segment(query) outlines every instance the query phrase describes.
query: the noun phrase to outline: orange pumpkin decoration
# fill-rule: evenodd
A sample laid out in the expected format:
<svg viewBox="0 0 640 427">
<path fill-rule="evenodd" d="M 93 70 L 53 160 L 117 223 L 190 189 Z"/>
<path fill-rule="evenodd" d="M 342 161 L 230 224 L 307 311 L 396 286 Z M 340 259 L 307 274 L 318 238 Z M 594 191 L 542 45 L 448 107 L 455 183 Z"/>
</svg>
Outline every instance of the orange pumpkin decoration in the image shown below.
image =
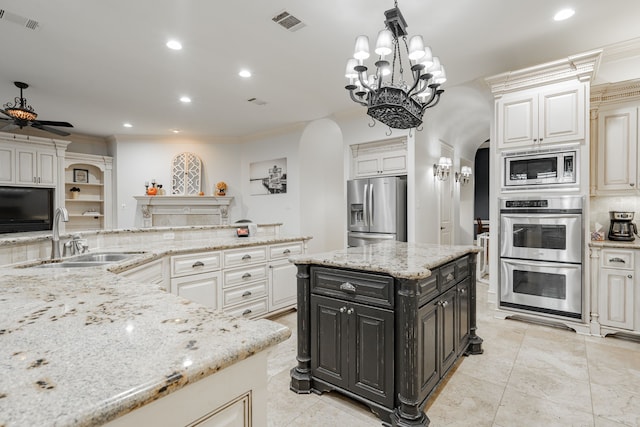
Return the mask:
<svg viewBox="0 0 640 427">
<path fill-rule="evenodd" d="M 149 187 L 147 190 L 147 195 L 152 196 L 156 195 L 158 190 L 157 187 Z"/>
</svg>

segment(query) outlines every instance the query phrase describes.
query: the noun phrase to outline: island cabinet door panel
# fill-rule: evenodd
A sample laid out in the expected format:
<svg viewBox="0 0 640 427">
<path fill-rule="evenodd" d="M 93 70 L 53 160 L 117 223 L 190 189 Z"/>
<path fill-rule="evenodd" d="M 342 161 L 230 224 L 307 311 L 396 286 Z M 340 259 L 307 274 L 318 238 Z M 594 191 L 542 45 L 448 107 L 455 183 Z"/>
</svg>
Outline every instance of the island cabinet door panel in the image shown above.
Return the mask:
<svg viewBox="0 0 640 427">
<path fill-rule="evenodd" d="M 349 364 L 349 373 L 351 388 L 355 393 L 387 407 L 393 407 L 394 401 L 394 312 L 378 309 L 359 304 L 349 303 L 346 312 L 350 331 L 354 330 L 355 334 L 348 342 L 348 351 L 349 359 L 353 359 L 355 366 Z"/>
<path fill-rule="evenodd" d="M 311 366 L 313 375 L 334 385 L 344 388 L 348 388 L 347 357 L 346 351 L 347 331 L 346 302 L 335 299 L 317 296 L 311 296 L 311 320 L 310 324 L 311 346 Z"/>
<path fill-rule="evenodd" d="M 439 362 L 439 340 L 440 336 L 438 326 L 439 300 L 437 299 L 424 305 L 419 309 L 418 318 L 418 336 L 419 342 L 417 360 L 419 361 L 418 366 L 418 375 L 420 387 L 420 395 L 423 400 L 433 389 L 438 382 L 440 377 Z"/>
<path fill-rule="evenodd" d="M 467 346 L 470 330 L 470 302 L 469 298 L 470 290 L 470 278 L 466 278 L 466 279 L 457 284 L 457 315 L 458 341 L 457 352 L 458 354 L 465 351 Z"/>
<path fill-rule="evenodd" d="M 442 323 L 441 334 L 442 332 L 441 340 L 440 359 L 441 363 L 440 368 L 440 373 L 442 377 L 457 358 L 457 330 L 456 299 L 457 289 L 454 287 L 439 297 L 439 310 L 441 314 L 439 317 Z"/>
</svg>

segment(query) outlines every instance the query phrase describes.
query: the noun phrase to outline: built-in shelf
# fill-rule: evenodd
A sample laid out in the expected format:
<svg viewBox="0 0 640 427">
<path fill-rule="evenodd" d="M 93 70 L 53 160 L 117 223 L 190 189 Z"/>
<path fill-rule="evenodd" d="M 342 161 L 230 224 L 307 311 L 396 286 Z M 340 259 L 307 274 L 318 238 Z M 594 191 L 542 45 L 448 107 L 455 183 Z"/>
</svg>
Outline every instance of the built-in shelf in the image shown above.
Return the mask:
<svg viewBox="0 0 640 427">
<path fill-rule="evenodd" d="M 105 185 L 102 183 L 86 183 L 70 182 L 66 182 L 64 183 L 71 186 L 75 186 L 82 187 L 80 186 L 91 187 L 102 187 Z"/>
<path fill-rule="evenodd" d="M 202 196 L 175 196 L 133 196 L 137 201 L 137 214 L 142 227 L 165 226 L 206 225 L 224 225 L 228 223 L 228 209 L 233 197 Z"/>
<path fill-rule="evenodd" d="M 70 203 L 83 202 L 100 203 L 104 203 L 104 200 L 100 199 L 86 199 L 79 198 L 75 199 L 65 199 L 66 204 L 67 203 L 72 202 Z"/>
</svg>

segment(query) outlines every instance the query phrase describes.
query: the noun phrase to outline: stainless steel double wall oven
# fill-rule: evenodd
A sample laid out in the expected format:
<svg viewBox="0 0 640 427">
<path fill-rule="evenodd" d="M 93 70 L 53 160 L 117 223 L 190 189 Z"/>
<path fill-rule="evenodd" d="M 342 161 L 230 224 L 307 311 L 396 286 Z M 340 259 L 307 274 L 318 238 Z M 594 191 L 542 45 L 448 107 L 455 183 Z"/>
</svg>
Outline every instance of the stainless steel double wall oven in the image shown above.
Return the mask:
<svg viewBox="0 0 640 427">
<path fill-rule="evenodd" d="M 500 287 L 500 306 L 544 313 L 567 318 L 582 319 L 584 311 L 582 305 L 584 227 L 583 222 L 583 212 L 584 198 L 580 196 L 564 195 L 566 196 L 548 196 L 506 197 L 500 199 L 500 257 L 499 261 Z"/>
</svg>

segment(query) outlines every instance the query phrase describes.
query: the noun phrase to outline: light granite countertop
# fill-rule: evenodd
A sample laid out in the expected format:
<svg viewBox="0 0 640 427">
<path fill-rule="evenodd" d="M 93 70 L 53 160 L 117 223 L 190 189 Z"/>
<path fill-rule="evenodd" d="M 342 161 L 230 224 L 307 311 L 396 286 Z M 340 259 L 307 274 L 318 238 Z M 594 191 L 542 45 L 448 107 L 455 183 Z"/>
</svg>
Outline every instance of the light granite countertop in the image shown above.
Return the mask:
<svg viewBox="0 0 640 427">
<path fill-rule="evenodd" d="M 323 253 L 298 255 L 291 257 L 292 262 L 299 264 L 313 264 L 326 266 L 385 273 L 397 278 L 413 279 L 418 280 L 431 276 L 432 269 L 467 254 L 480 252 L 481 248 L 477 246 L 456 246 L 432 244 L 393 242 L 384 242 L 365 246 L 355 247 Z"/>
<path fill-rule="evenodd" d="M 109 266 L 76 269 L 0 268 L 0 427 L 31 426 L 93 426 L 102 424 L 287 339 L 291 333 L 288 328 L 271 321 L 239 319 L 168 293 L 155 285 L 139 283 L 115 274 L 165 255 L 304 240 L 308 238 L 273 235 L 244 238 L 220 238 L 201 240 L 160 242 L 140 247 L 123 245 L 110 251 L 145 251 L 131 260 Z"/>
</svg>

